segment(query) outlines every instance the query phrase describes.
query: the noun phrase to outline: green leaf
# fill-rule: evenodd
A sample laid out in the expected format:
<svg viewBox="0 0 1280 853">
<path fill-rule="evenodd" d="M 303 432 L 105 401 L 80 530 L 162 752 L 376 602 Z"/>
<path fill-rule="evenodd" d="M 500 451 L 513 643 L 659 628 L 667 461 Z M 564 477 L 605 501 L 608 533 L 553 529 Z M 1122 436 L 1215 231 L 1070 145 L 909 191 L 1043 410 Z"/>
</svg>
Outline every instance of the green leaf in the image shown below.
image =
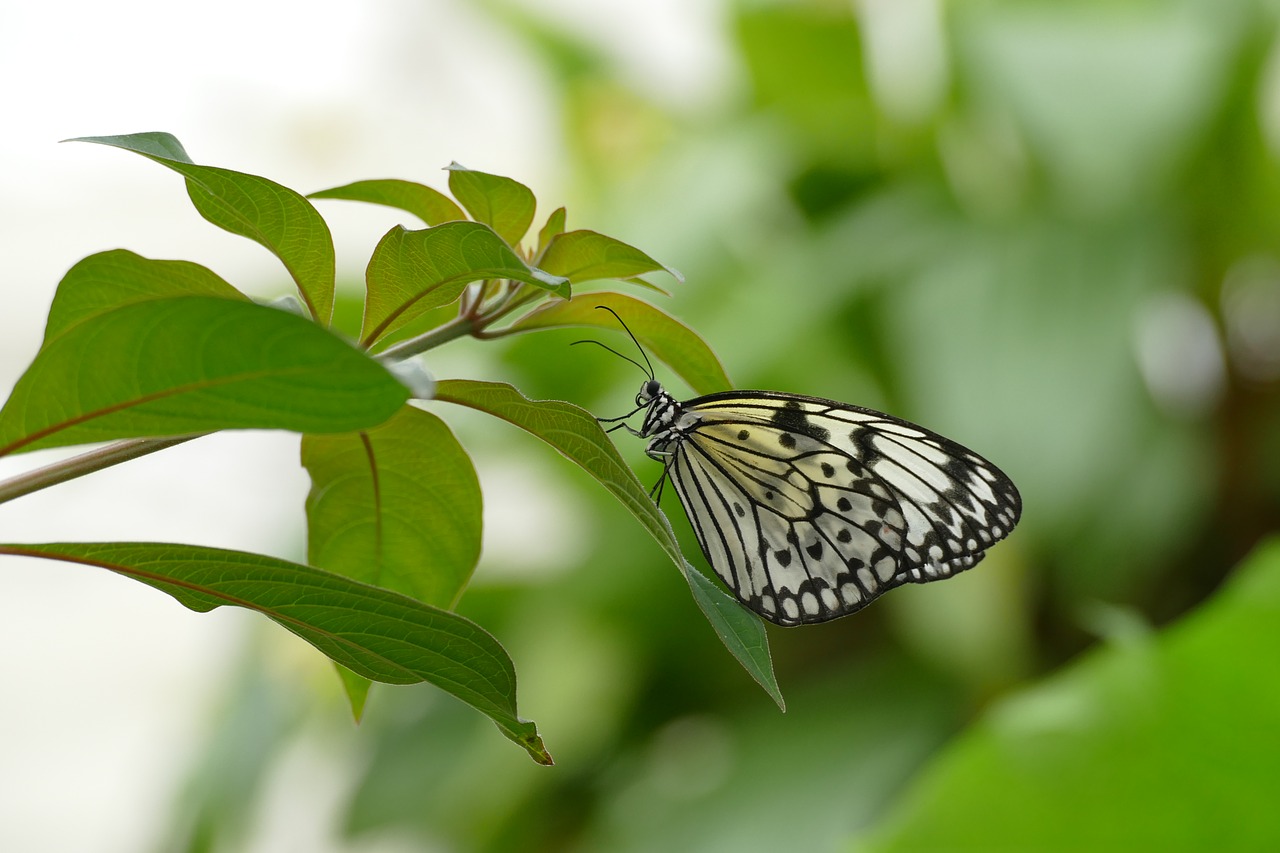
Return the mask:
<svg viewBox="0 0 1280 853">
<path fill-rule="evenodd" d="M 534 194 L 528 187 L 510 178 L 467 169 L 455 162 L 449 166 L 449 186 L 453 195 L 471 215 L 474 220 L 488 225 L 512 247 L 518 246 L 530 227 L 535 213 L 536 201 Z"/>
<path fill-rule="evenodd" d="M 1275 757 L 1280 754 L 1280 682 L 1276 678 L 1276 650 L 1280 649 L 1280 539 L 1273 538 L 1250 556 L 1223 590 L 1198 610 L 1160 633 L 1129 635 L 1089 655 L 1050 678 L 995 705 L 918 779 L 892 816 L 859 849 L 884 850 L 966 849 L 971 850 L 1139 850 L 1270 849 L 1280 830 L 1274 807 L 1279 793 Z"/>
<path fill-rule="evenodd" d="M 263 555 L 187 545 L 155 543 L 62 543 L 27 545 L 0 545 L 0 553 L 58 560 L 109 569 L 170 594 L 189 609 L 204 613 L 221 605 L 234 605 L 262 613 L 317 648 L 336 663 L 367 679 L 394 684 L 432 683 L 490 717 L 506 736 L 523 747 L 538 764 L 552 763 L 533 723 L 519 719 L 516 706 L 516 676 L 510 658 L 496 639 L 470 620 L 387 590 L 367 585 L 336 574 Z"/>
<path fill-rule="evenodd" d="M 338 199 L 360 201 L 392 207 L 412 214 L 430 226 L 466 219 L 466 214 L 455 202 L 439 191 L 419 183 L 398 179 L 376 179 L 359 181 L 309 194 L 308 199 Z"/>
<path fill-rule="evenodd" d="M 400 592 L 432 605 L 451 610 L 468 582 L 480 556 L 482 503 L 480 485 L 469 457 L 440 418 L 412 407 L 404 407 L 388 422 L 368 431 L 330 436 L 306 435 L 302 441 L 302 462 L 313 480 L 307 503 L 309 564 Z M 337 667 L 357 721 L 368 695 L 369 680 Z"/>
<path fill-rule="evenodd" d="M 40 448 L 136 437 L 185 435 L 230 428 L 288 429 L 303 432 L 341 432 L 373 426 L 389 418 L 408 398 L 408 391 L 376 361 L 306 318 L 246 301 L 204 296 L 182 296 L 126 304 L 77 322 L 46 341 L 0 413 L 0 455 Z"/>
<path fill-rule="evenodd" d="M 573 404 L 557 401 L 531 401 L 508 384 L 460 380 L 443 380 L 438 385 L 435 399 L 481 410 L 507 421 L 543 440 L 595 478 L 636 517 L 685 576 L 697 602 L 727 648 L 781 708 L 785 708 L 772 668 L 764 626 L 760 620 L 685 561 L 669 523 L 591 414 Z"/>
<path fill-rule="evenodd" d="M 590 230 L 578 230 L 559 234 L 552 238 L 540 258 L 539 266 L 549 272 L 567 277 L 574 284 L 597 279 L 629 279 L 650 272 L 665 271 L 681 282 L 684 278 L 678 271 L 662 264 L 638 249 L 611 237 Z"/>
<path fill-rule="evenodd" d="M 67 272 L 59 284 L 49 311 L 45 335 L 45 342 L 61 334 L 73 325 L 125 305 L 155 299 L 188 295 L 220 297 L 226 299 L 246 299 L 241 293 L 209 269 L 190 262 L 149 259 L 126 250 L 112 250 L 91 255 L 81 260 Z"/>
<path fill-rule="evenodd" d="M 455 301 L 470 282 L 486 279 L 513 279 L 537 286 L 565 297 L 570 294 L 567 280 L 530 267 L 488 225 L 472 222 L 450 222 L 435 227 L 419 230 L 408 230 L 398 226 L 387 233 L 375 248 L 366 273 L 368 294 L 361 335 L 362 343 L 369 346 L 429 310 Z"/>
<path fill-rule="evenodd" d="M 699 395 L 731 389 L 732 385 L 719 360 L 703 340 L 691 329 L 653 306 L 632 297 L 615 293 L 578 294 L 570 300 L 545 304 L 516 321 L 503 332 L 510 333 L 569 326 L 592 326 L 622 332 L 616 318 L 597 306 L 604 306 L 616 312 L 639 341 L 649 352 L 672 368 Z"/>
<path fill-rule="evenodd" d="M 553 211 L 542 228 L 539 232 L 537 253 L 536 257 L 540 259 L 545 252 L 547 247 L 554 238 L 564 232 L 566 223 L 567 212 L 565 207 L 560 207 Z"/>
<path fill-rule="evenodd" d="M 215 167 L 195 165 L 175 137 L 166 133 L 152 132 L 117 136 L 83 137 L 71 140 L 107 145 L 139 153 L 183 175 L 190 198 L 200 214 L 214 225 L 259 243 L 279 258 L 295 281 L 301 298 L 313 318 L 324 326 L 330 323 L 334 302 L 335 264 L 332 240 L 327 225 L 310 203 L 299 193 L 262 177 Z"/>
<path fill-rule="evenodd" d="M 482 507 L 480 485 L 470 459 L 444 422 L 434 415 L 406 405 L 387 422 L 369 430 L 328 436 L 308 435 L 302 439 L 302 463 L 313 480 L 307 504 L 309 564 L 399 592 L 440 608 L 452 609 L 468 582 L 480 556 Z"/>
</svg>

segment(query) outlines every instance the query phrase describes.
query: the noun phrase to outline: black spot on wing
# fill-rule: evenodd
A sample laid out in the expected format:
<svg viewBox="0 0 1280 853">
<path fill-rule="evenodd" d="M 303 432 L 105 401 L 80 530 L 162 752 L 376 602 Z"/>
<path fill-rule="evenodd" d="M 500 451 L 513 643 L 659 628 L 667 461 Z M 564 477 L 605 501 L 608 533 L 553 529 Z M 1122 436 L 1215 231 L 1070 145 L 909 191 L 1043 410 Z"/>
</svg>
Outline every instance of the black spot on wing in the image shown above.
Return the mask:
<svg viewBox="0 0 1280 853">
<path fill-rule="evenodd" d="M 819 441 L 826 442 L 830 436 L 830 431 L 810 422 L 809 417 L 799 402 L 792 400 L 775 410 L 770 419 L 773 425 L 786 432 L 793 432 L 808 436 Z"/>
<path fill-rule="evenodd" d="M 858 459 L 865 463 L 879 458 L 881 454 L 874 446 L 871 440 L 873 430 L 863 427 L 856 427 L 849 432 L 848 439 L 855 449 Z M 852 473 L 853 466 L 849 465 Z"/>
</svg>

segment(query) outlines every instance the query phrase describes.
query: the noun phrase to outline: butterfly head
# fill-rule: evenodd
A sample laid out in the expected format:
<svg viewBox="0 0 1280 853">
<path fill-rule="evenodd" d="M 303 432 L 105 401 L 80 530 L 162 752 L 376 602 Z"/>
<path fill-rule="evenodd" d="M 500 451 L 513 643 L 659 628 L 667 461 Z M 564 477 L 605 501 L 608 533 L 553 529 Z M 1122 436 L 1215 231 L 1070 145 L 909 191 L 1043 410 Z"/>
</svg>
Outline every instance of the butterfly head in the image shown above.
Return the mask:
<svg viewBox="0 0 1280 853">
<path fill-rule="evenodd" d="M 662 384 L 655 379 L 649 379 L 643 382 L 635 400 L 637 407 L 646 407 L 655 399 L 659 397 L 665 393 Z"/>
<path fill-rule="evenodd" d="M 647 380 L 642 385 L 636 397 L 637 407 L 646 409 L 643 424 L 639 432 L 640 437 L 655 438 L 661 445 L 692 424 L 683 424 L 681 420 L 684 416 L 683 407 L 657 380 Z"/>
</svg>

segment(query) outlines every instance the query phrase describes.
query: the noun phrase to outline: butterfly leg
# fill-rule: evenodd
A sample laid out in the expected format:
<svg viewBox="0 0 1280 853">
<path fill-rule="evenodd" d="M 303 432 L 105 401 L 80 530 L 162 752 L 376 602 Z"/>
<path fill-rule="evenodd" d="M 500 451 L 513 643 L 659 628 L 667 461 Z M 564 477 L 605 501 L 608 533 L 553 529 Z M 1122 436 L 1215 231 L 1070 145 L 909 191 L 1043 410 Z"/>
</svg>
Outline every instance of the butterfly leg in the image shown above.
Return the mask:
<svg viewBox="0 0 1280 853">
<path fill-rule="evenodd" d="M 651 458 L 660 459 L 664 462 L 662 474 L 649 493 L 655 504 L 660 505 L 664 485 L 669 478 L 670 471 L 675 462 L 675 451 L 652 450 L 647 452 Z"/>
<path fill-rule="evenodd" d="M 638 406 L 629 412 L 621 416 L 606 418 L 597 417 L 596 420 L 602 423 L 612 423 L 625 420 L 633 416 L 646 406 Z"/>
<path fill-rule="evenodd" d="M 596 418 L 601 424 L 611 424 L 616 423 L 621 420 L 625 420 L 635 415 L 637 411 L 644 409 L 644 406 L 636 406 L 635 408 L 623 415 L 618 415 L 617 418 Z"/>
<path fill-rule="evenodd" d="M 596 418 L 598 423 L 610 423 L 615 424 L 604 431 L 610 433 L 623 428 L 636 437 L 641 437 L 641 432 L 633 427 L 626 423 L 627 419 L 635 415 L 642 407 L 639 407 L 621 416 L 608 418 Z"/>
<path fill-rule="evenodd" d="M 606 433 L 610 433 L 618 430 L 619 429 L 624 429 L 634 436 L 639 437 L 643 437 L 642 433 L 625 422 L 621 422 L 605 430 Z M 599 421 L 608 422 L 604 419 L 596 419 Z"/>
</svg>

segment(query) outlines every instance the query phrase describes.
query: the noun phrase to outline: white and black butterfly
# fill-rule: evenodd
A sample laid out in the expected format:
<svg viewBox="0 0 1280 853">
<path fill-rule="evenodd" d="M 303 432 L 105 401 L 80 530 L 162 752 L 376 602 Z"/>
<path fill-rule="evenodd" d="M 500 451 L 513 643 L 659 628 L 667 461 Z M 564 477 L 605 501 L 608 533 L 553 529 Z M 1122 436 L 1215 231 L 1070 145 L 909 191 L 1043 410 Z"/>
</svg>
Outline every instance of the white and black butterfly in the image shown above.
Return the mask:
<svg viewBox="0 0 1280 853">
<path fill-rule="evenodd" d="M 861 609 L 887 590 L 904 583 L 937 581 L 975 566 L 991 545 L 1008 535 L 1020 519 L 1021 497 L 1011 480 L 990 462 L 957 443 L 924 428 L 883 413 L 822 398 L 765 391 L 729 391 L 679 402 L 655 379 L 650 365 L 631 414 L 608 420 L 648 441 L 646 454 L 664 463 L 663 480 L 671 478 L 709 564 L 742 603 L 769 621 L 786 626 L 827 621 Z M 624 420 L 644 410 L 639 430 Z"/>
</svg>

